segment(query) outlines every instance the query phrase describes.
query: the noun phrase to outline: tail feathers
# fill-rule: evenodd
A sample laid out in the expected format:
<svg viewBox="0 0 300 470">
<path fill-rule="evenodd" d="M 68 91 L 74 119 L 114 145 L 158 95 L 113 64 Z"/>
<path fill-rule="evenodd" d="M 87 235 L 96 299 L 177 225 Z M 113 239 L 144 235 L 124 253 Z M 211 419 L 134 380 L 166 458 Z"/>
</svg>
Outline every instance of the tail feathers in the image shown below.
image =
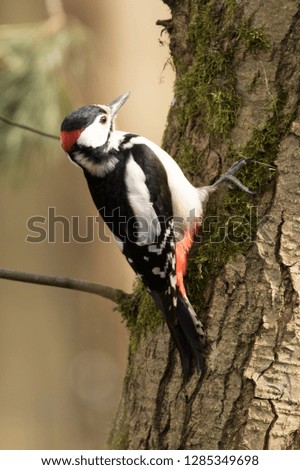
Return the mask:
<svg viewBox="0 0 300 470">
<path fill-rule="evenodd" d="M 194 357 L 199 372 L 204 371 L 204 334 L 201 322 L 199 321 L 193 308 L 186 297 L 184 298 L 179 295 L 177 298 L 177 307 L 173 307 L 171 310 L 167 308 L 164 301 L 164 297 L 161 293 L 152 291 L 151 293 L 158 307 L 163 313 L 172 337 L 179 352 L 184 378 L 187 379 L 191 376 L 192 370 L 192 361 Z"/>
<path fill-rule="evenodd" d="M 194 310 L 187 298 L 184 299 L 180 296 L 178 296 L 177 309 L 177 314 L 178 322 L 189 345 L 193 353 L 196 363 L 198 369 L 201 373 L 204 369 L 204 346 L 205 344 L 203 327 Z"/>
<path fill-rule="evenodd" d="M 163 314 L 169 329 L 171 335 L 175 343 L 177 349 L 179 353 L 183 374 L 185 379 L 189 378 L 191 374 L 191 363 L 193 352 L 188 341 L 187 340 L 177 319 L 177 315 L 175 307 L 169 310 L 164 301 L 165 299 L 161 293 L 152 290 L 151 294 L 157 306 Z"/>
<path fill-rule="evenodd" d="M 192 360 L 193 352 L 188 341 L 185 336 L 180 325 L 180 324 L 175 325 L 171 325 L 167 322 L 171 335 L 175 343 L 177 349 L 179 353 L 180 359 L 183 375 L 186 380 L 191 376 L 192 370 Z"/>
</svg>

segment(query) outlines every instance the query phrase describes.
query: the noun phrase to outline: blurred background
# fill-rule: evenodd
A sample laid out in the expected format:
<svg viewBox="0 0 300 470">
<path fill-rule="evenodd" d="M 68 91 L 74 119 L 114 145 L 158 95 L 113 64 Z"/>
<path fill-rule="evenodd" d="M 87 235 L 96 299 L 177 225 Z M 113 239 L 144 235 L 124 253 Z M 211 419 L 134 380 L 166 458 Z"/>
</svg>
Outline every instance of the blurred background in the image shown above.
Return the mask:
<svg viewBox="0 0 300 470">
<path fill-rule="evenodd" d="M 166 35 L 160 36 L 161 28 L 155 25 L 156 20 L 170 18 L 169 9 L 159 0 L 28 0 L 24 2 L 12 0 L 0 3 L 0 114 L 57 135 L 64 115 L 77 106 L 93 103 L 108 103 L 124 92 L 131 91 L 131 96 L 118 117 L 118 128 L 141 134 L 160 143 L 172 97 L 173 69 L 167 64 L 169 55 Z M 112 303 L 90 294 L 0 280 L 0 449 L 104 449 L 120 397 L 127 359 L 128 339 L 126 329 Z M 81 278 L 131 291 L 134 277 L 132 272 L 114 244 L 103 244 L 97 239 L 88 243 L 64 242 L 62 224 L 56 224 L 56 242 L 29 243 L 25 241 L 28 235 L 27 220 L 35 214 L 47 218 L 49 206 L 55 208 L 56 214 L 70 219 L 79 215 L 81 236 L 86 233 L 85 216 L 96 215 L 83 175 L 68 159 L 62 151 L 59 142 L 35 136 L 19 129 L 9 128 L 0 122 L 0 221 L 0 266 L 25 271 Z"/>
</svg>

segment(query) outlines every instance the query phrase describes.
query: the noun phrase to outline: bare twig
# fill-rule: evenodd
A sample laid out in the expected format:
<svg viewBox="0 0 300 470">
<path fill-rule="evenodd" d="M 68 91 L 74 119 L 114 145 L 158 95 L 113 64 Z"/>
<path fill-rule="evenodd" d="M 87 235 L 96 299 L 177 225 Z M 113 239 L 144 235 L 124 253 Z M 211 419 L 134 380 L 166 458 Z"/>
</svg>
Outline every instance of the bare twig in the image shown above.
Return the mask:
<svg viewBox="0 0 300 470">
<path fill-rule="evenodd" d="M 169 30 L 172 26 L 173 20 L 171 19 L 167 19 L 165 20 L 158 20 L 156 21 L 156 25 L 161 26 L 163 26 L 164 29 Z"/>
<path fill-rule="evenodd" d="M 36 129 L 29 126 L 17 123 L 13 121 L 2 116 L 0 116 L 0 120 L 8 125 L 14 126 L 31 132 L 46 137 L 58 140 L 60 140 L 58 136 L 56 135 L 47 133 Z"/>
<path fill-rule="evenodd" d="M 10 280 L 43 285 L 77 290 L 98 295 L 102 297 L 110 300 L 117 304 L 123 299 L 130 296 L 130 295 L 121 290 L 83 280 L 65 277 L 50 276 L 32 273 L 22 272 L 4 268 L 0 268 L 0 278 Z"/>
</svg>

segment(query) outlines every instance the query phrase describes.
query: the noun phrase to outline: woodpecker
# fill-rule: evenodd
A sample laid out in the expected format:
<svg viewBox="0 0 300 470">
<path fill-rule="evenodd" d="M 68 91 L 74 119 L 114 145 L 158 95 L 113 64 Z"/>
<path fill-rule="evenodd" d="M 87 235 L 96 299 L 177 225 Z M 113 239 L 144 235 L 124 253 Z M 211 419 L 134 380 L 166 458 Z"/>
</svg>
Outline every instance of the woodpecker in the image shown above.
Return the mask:
<svg viewBox="0 0 300 470">
<path fill-rule="evenodd" d="M 163 315 L 179 353 L 184 377 L 189 378 L 194 360 L 200 373 L 204 366 L 204 347 L 205 343 L 203 327 L 187 297 L 184 281 L 187 267 L 187 258 L 195 237 L 199 231 L 208 198 L 222 182 L 233 183 L 246 192 L 250 192 L 233 174 L 246 164 L 246 160 L 241 160 L 235 164 L 211 186 L 196 188 L 189 182 L 173 158 L 156 144 L 145 138 L 136 134 L 115 130 L 115 119 L 118 111 L 128 98 L 130 93 L 125 93 L 107 105 L 91 105 L 81 107 L 70 113 L 62 122 L 60 135 L 62 147 L 73 162 L 83 170 L 92 198 L 100 214 L 112 232 L 114 237 L 130 265 L 143 282 Z"/>
</svg>

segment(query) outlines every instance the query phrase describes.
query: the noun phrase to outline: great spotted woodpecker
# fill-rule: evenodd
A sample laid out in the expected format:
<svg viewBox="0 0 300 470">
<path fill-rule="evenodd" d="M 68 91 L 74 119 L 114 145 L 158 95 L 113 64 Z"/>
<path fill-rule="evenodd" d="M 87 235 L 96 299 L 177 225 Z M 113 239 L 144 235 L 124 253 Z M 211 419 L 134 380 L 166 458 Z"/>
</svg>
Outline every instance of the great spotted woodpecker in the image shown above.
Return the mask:
<svg viewBox="0 0 300 470">
<path fill-rule="evenodd" d="M 196 188 L 188 181 L 175 161 L 161 148 L 145 138 L 132 133 L 117 131 L 115 127 L 115 119 L 117 112 L 129 96 L 129 92 L 119 97 L 108 105 L 92 105 L 79 108 L 68 115 L 63 121 L 61 127 L 61 145 L 73 162 L 82 168 L 88 184 L 92 198 L 100 214 L 111 230 L 122 251 L 130 265 L 139 276 L 163 314 L 180 355 L 184 378 L 190 377 L 193 357 L 199 370 L 203 369 L 204 334 L 202 325 L 188 299 L 183 280 L 186 271 L 187 257 L 200 226 L 206 204 L 211 193 L 224 181 L 235 184 L 243 190 L 250 192 L 233 174 L 246 164 L 245 160 L 239 161 L 211 186 Z"/>
</svg>

